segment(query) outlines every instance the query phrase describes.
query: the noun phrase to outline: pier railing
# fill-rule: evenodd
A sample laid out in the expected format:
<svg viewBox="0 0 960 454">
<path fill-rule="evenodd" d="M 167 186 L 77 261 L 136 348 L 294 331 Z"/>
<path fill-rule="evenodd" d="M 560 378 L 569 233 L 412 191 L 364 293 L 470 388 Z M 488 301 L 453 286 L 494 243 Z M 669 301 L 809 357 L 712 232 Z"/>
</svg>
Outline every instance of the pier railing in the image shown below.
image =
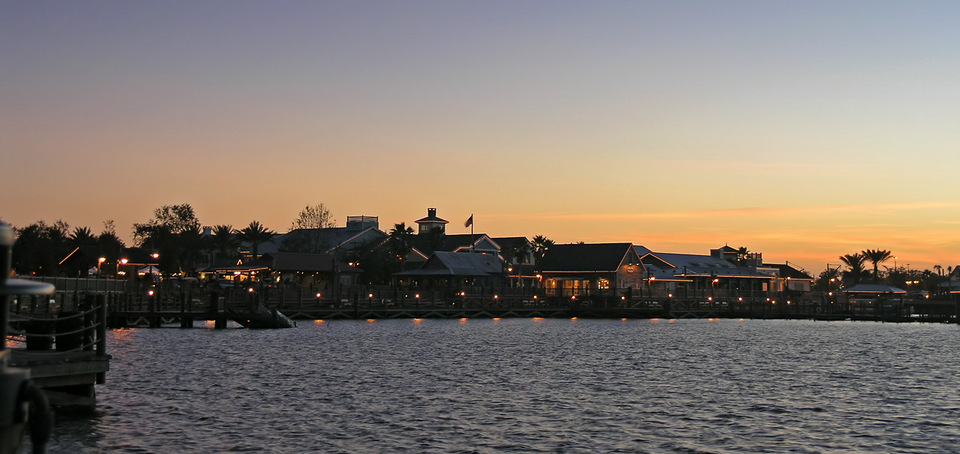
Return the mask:
<svg viewBox="0 0 960 454">
<path fill-rule="evenodd" d="M 84 294 L 74 293 L 72 298 L 65 293 L 50 296 L 22 295 L 12 297 L 9 309 L 9 329 L 7 333 L 6 346 L 18 350 L 16 357 L 26 359 L 47 355 L 59 355 L 89 351 L 88 355 L 106 356 L 106 330 L 107 298 L 106 294 Z"/>
</svg>

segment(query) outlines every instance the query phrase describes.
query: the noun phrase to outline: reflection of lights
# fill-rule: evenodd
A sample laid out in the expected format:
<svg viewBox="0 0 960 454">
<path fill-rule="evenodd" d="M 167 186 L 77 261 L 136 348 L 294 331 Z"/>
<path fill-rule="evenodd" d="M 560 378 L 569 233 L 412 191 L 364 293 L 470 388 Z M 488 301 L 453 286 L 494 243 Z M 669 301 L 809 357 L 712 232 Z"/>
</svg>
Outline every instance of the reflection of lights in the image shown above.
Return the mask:
<svg viewBox="0 0 960 454">
<path fill-rule="evenodd" d="M 319 319 L 314 321 L 315 324 L 324 324 L 325 322 L 325 320 Z"/>
<path fill-rule="evenodd" d="M 422 320 L 421 318 L 414 318 L 413 320 L 414 324 L 418 324 L 417 325 L 421 324 Z"/>
<path fill-rule="evenodd" d="M 464 317 L 462 318 L 461 319 L 460 317 L 459 322 L 462 324 L 467 322 L 468 320 L 468 318 Z"/>
<path fill-rule="evenodd" d="M 499 317 L 494 317 L 492 320 L 496 322 L 501 320 L 501 318 Z"/>
<path fill-rule="evenodd" d="M 538 322 L 542 321 L 545 319 L 542 317 L 533 317 L 533 321 Z"/>
<path fill-rule="evenodd" d="M 370 323 L 376 322 L 376 319 L 372 318 L 368 318 L 366 321 Z"/>
<path fill-rule="evenodd" d="M 571 321 L 577 321 L 578 319 L 578 317 L 573 317 L 572 316 Z"/>
<path fill-rule="evenodd" d="M 653 318 L 649 320 L 652 322 L 658 322 L 662 320 L 659 318 Z"/>
<path fill-rule="evenodd" d="M 621 321 L 627 321 L 628 319 L 624 317 L 625 318 L 621 318 Z"/>
</svg>

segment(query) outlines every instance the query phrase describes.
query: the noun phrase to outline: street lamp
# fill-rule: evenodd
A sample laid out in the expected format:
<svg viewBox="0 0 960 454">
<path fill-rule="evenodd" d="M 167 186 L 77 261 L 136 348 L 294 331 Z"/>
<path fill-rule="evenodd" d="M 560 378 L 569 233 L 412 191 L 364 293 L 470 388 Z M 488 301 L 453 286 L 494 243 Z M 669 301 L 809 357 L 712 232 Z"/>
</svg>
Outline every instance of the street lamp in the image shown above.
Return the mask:
<svg viewBox="0 0 960 454">
<path fill-rule="evenodd" d="M 98 267 L 97 265 L 98 271 L 98 277 L 101 277 L 102 265 L 106 260 L 106 257 L 99 257 L 98 260 Z"/>
<path fill-rule="evenodd" d="M 118 260 L 117 265 L 117 276 L 121 275 L 120 274 L 120 266 L 122 265 L 126 266 L 129 260 L 126 258 L 122 258 Z"/>
</svg>

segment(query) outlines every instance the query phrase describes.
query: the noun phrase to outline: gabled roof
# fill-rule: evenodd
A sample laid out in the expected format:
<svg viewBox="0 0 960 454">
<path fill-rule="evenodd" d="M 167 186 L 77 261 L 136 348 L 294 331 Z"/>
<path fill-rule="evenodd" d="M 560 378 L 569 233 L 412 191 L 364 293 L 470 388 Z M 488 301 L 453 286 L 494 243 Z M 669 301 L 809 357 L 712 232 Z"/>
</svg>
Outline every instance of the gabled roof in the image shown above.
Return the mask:
<svg viewBox="0 0 960 454">
<path fill-rule="evenodd" d="M 634 254 L 633 245 L 629 243 L 599 243 L 597 244 L 563 244 L 551 246 L 546 252 L 540 265 L 541 272 L 615 272 L 628 254 Z"/>
<path fill-rule="evenodd" d="M 97 265 L 99 257 L 98 248 L 95 246 L 78 246 L 59 262 L 60 266 L 69 261 L 83 264 L 90 264 Z"/>
<path fill-rule="evenodd" d="M 413 238 L 411 242 L 412 247 L 423 256 L 428 257 L 433 252 L 456 252 L 461 251 L 466 252 L 471 251 L 490 252 L 495 253 L 500 251 L 502 247 L 485 234 L 456 234 L 452 235 L 443 235 L 440 239 L 440 246 L 435 249 L 431 247 L 431 238 L 426 235 L 419 235 Z"/>
<path fill-rule="evenodd" d="M 422 223 L 433 223 L 446 224 L 450 222 L 436 216 L 436 212 L 435 209 L 429 209 L 428 212 L 428 216 L 414 221 L 419 224 Z"/>
<path fill-rule="evenodd" d="M 498 256 L 490 254 L 468 253 L 458 253 L 439 251 L 433 253 L 420 268 L 397 273 L 396 276 L 453 276 L 476 277 L 499 275 L 505 273 Z"/>
<path fill-rule="evenodd" d="M 848 293 L 857 293 L 880 294 L 903 294 L 907 293 L 906 290 L 883 284 L 859 284 L 843 289 L 843 292 Z"/>
<path fill-rule="evenodd" d="M 324 252 L 328 252 L 338 248 L 347 247 L 370 241 L 384 241 L 388 235 L 374 226 L 360 230 L 350 227 L 333 227 L 319 229 L 296 229 L 284 234 L 277 235 L 271 241 L 259 245 L 258 250 L 261 254 L 279 252 L 283 247 L 285 242 L 296 241 L 304 241 L 309 242 L 316 241 Z"/>
<path fill-rule="evenodd" d="M 325 254 L 289 253 L 282 253 L 278 252 L 274 253 L 265 254 L 254 262 L 252 266 L 262 266 L 275 271 L 327 272 L 328 273 L 335 270 L 338 272 L 360 272 L 357 268 L 336 260 L 334 256 Z"/>
<path fill-rule="evenodd" d="M 642 261 L 652 277 L 662 280 L 673 279 L 677 277 L 703 276 L 726 277 L 753 278 L 769 279 L 773 277 L 769 274 L 761 272 L 754 267 L 738 266 L 724 259 L 710 255 L 706 255 L 652 252 L 641 246 L 638 252 L 647 251 L 647 253 L 642 255 Z"/>
<path fill-rule="evenodd" d="M 815 279 L 806 273 L 787 264 L 763 264 L 762 266 L 766 268 L 774 268 L 778 270 L 778 274 L 780 278 L 798 280 L 808 280 L 812 281 Z"/>
</svg>

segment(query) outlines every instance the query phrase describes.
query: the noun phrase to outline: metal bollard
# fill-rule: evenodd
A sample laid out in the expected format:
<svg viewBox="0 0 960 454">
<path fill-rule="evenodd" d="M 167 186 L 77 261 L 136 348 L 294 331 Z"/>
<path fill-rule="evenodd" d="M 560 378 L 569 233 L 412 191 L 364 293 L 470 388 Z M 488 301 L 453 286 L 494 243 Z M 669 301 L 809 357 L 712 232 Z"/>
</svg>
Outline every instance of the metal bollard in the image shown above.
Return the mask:
<svg viewBox="0 0 960 454">
<path fill-rule="evenodd" d="M 11 270 L 12 249 L 15 239 L 14 231 L 9 224 L 0 223 L 0 304 L 0 331 L 2 335 L 0 346 L 0 396 L 4 396 L 0 401 L 0 454 L 19 453 L 24 428 L 29 424 L 33 448 L 33 452 L 43 452 L 52 427 L 51 413 L 45 396 L 30 380 L 29 370 L 7 367 L 10 352 L 6 348 L 7 329 L 9 307 L 7 298 L 11 295 L 47 295 L 53 293 L 54 285 L 10 278 Z"/>
</svg>

